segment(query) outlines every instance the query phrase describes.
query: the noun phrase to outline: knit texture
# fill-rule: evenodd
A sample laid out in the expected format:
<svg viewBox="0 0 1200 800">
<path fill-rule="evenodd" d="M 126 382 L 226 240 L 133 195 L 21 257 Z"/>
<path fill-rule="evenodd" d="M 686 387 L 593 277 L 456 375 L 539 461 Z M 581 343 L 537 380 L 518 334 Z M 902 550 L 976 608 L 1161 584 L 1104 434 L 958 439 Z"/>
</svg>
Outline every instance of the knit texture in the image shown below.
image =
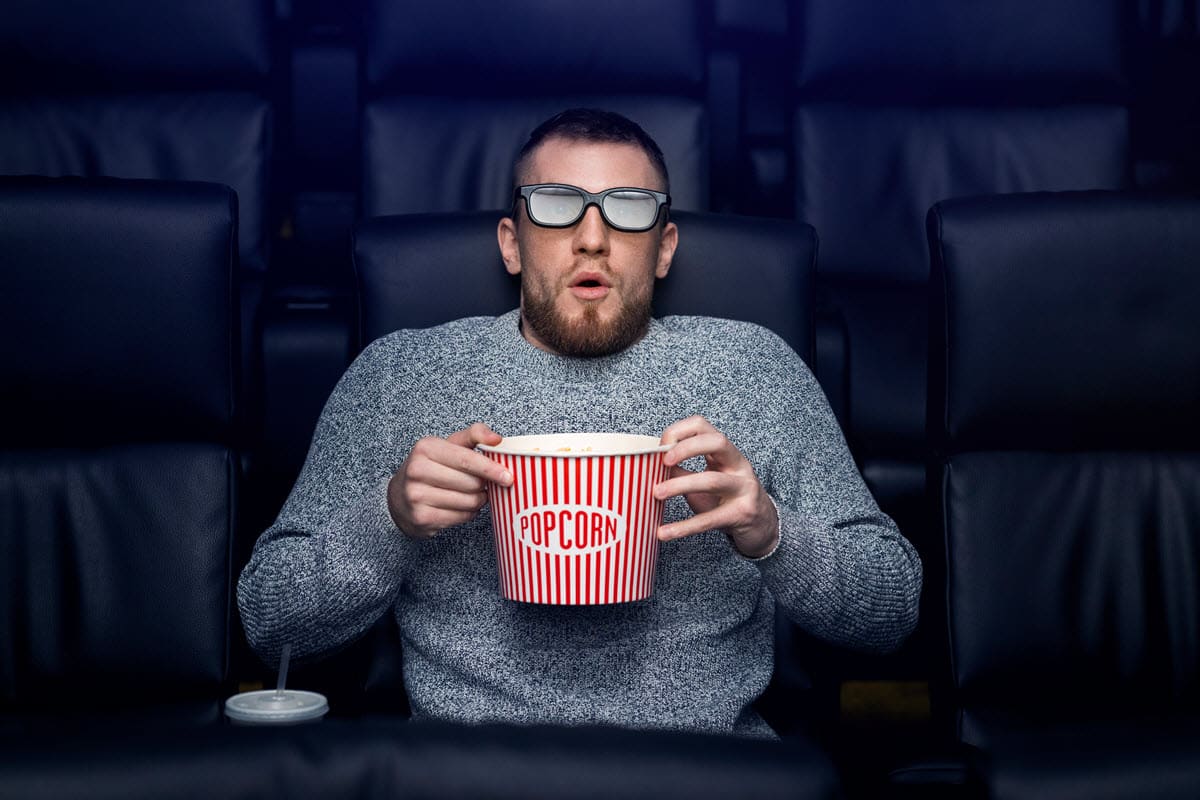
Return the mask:
<svg viewBox="0 0 1200 800">
<path fill-rule="evenodd" d="M 899 644 L 915 626 L 922 570 L 917 555 L 867 491 L 821 390 L 801 359 L 775 335 L 753 324 L 697 317 L 655 319 L 643 340 L 619 354 L 593 359 L 568 358 L 540 351 L 521 337 L 517 311 L 499 317 L 465 319 L 430 329 L 398 331 L 372 343 L 348 369 L 323 410 L 304 469 L 275 523 L 262 535 L 238 583 L 238 602 L 250 644 L 270 664 L 289 641 L 296 657 L 312 657 L 338 648 L 364 633 L 383 613 L 395 612 L 402 634 L 405 682 L 414 716 L 468 722 L 583 723 L 771 735 L 750 704 L 763 692 L 772 673 L 775 606 L 817 637 L 861 650 L 886 652 Z M 481 420 L 503 435 L 585 431 L 615 431 L 659 436 L 668 425 L 693 414 L 704 415 L 745 454 L 780 510 L 781 544 L 771 556 L 754 562 L 741 556 L 717 530 L 662 544 L 652 599 L 631 603 L 581 607 L 523 604 L 500 598 L 489 507 L 471 522 L 418 542 L 397 531 L 386 509 L 386 484 L 420 437 L 448 435 Z M 682 497 L 666 502 L 667 522 L 692 514 Z M 683 465 L 702 470 L 702 458 Z"/>
</svg>

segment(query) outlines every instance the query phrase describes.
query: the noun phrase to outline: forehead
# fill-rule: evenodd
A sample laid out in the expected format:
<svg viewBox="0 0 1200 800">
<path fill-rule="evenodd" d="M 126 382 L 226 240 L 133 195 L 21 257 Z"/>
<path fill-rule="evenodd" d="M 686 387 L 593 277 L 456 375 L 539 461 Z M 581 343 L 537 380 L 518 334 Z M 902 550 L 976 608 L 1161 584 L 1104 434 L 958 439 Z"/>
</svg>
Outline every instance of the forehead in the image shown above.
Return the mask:
<svg viewBox="0 0 1200 800">
<path fill-rule="evenodd" d="M 522 184 L 543 183 L 564 183 L 578 186 L 593 192 L 620 186 L 630 186 L 660 190 L 664 190 L 663 182 L 650 159 L 640 147 L 632 144 L 584 141 L 554 137 L 546 140 L 530 153 L 520 180 Z"/>
</svg>

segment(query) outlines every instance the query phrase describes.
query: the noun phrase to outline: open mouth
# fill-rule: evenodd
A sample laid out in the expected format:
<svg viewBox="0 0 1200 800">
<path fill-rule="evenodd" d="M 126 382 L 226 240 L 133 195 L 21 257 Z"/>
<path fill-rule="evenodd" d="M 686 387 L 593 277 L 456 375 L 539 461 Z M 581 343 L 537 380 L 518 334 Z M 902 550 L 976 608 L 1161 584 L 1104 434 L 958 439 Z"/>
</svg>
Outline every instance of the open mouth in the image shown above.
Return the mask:
<svg viewBox="0 0 1200 800">
<path fill-rule="evenodd" d="M 580 287 L 591 288 L 600 287 L 609 288 L 611 285 L 607 278 L 600 272 L 594 271 L 584 271 L 577 274 L 573 279 L 571 283 L 572 287 Z"/>
<path fill-rule="evenodd" d="M 584 272 L 576 276 L 571 282 L 569 287 L 573 295 L 580 299 L 587 300 L 596 300 L 604 298 L 612 286 L 602 274 L 593 272 Z"/>
</svg>

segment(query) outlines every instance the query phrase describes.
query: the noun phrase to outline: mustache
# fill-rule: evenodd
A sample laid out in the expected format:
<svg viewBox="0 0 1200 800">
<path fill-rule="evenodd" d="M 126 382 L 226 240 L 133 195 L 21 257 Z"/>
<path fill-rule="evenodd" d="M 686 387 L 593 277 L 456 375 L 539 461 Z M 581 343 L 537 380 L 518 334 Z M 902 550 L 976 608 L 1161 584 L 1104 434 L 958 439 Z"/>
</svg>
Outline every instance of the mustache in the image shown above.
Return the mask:
<svg viewBox="0 0 1200 800">
<path fill-rule="evenodd" d="M 597 279 L 609 286 L 615 285 L 615 275 L 606 261 L 589 260 L 577 261 L 564 275 L 562 282 L 564 286 L 571 286 L 578 282 L 583 275 L 590 279 Z"/>
</svg>

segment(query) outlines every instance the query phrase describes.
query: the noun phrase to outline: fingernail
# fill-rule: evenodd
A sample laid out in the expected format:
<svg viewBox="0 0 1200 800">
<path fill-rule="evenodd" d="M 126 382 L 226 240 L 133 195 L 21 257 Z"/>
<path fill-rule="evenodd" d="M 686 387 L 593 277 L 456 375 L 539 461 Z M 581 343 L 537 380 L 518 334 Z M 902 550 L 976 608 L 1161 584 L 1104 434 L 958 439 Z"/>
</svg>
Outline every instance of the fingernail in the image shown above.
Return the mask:
<svg viewBox="0 0 1200 800">
<path fill-rule="evenodd" d="M 664 526 L 659 528 L 658 535 L 660 540 L 665 540 L 670 539 L 673 533 L 673 529 L 668 526 Z"/>
<path fill-rule="evenodd" d="M 507 486 L 511 485 L 513 481 L 513 477 L 510 472 L 506 471 L 501 475 L 501 481 L 503 485 Z"/>
</svg>

